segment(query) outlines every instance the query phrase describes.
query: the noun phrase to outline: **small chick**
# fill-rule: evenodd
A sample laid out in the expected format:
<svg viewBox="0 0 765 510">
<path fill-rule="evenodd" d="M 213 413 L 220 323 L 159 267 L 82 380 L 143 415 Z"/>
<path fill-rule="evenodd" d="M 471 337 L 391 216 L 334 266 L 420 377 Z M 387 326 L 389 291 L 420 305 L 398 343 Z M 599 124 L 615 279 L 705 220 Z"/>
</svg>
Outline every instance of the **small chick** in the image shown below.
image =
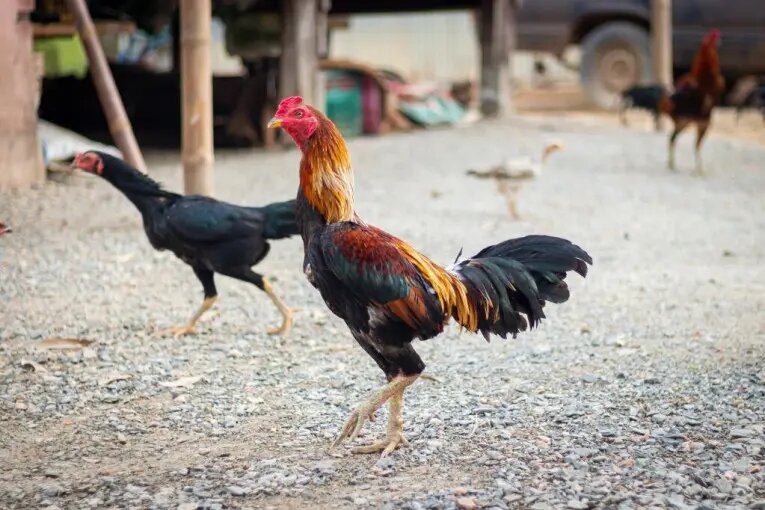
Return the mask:
<svg viewBox="0 0 765 510">
<path fill-rule="evenodd" d="M 467 171 L 468 175 L 480 178 L 491 178 L 496 181 L 498 191 L 505 197 L 510 215 L 517 220 L 521 218 L 517 208 L 517 197 L 520 190 L 523 185 L 541 176 L 544 165 L 550 155 L 559 150 L 563 149 L 563 145 L 558 142 L 553 142 L 546 145 L 543 149 L 539 159 L 526 156 L 507 160 L 502 164 L 483 171 L 471 169 Z"/>
</svg>

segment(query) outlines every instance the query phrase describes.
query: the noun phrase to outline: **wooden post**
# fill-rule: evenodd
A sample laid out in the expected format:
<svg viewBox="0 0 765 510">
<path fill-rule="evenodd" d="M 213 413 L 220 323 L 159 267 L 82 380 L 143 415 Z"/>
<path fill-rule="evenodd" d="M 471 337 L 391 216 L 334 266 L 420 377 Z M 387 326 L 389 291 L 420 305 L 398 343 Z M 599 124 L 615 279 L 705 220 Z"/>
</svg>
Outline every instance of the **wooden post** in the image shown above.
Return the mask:
<svg viewBox="0 0 765 510">
<path fill-rule="evenodd" d="M 45 176 L 37 134 L 37 118 L 36 111 L 38 88 L 36 84 L 38 77 L 36 72 L 32 45 L 33 41 L 32 28 L 28 15 L 34 8 L 34 0 L 6 1 L 0 2 L 0 69 L 3 77 L 0 81 L 0 189 L 21 188 L 43 183 Z"/>
<path fill-rule="evenodd" d="M 145 173 L 147 168 L 138 145 L 102 48 L 94 25 L 87 7 L 85 0 L 67 0 L 67 6 L 73 15 L 78 32 L 83 42 L 90 66 L 90 72 L 113 139 L 115 143 L 122 153 L 125 160 L 132 166 Z"/>
<path fill-rule="evenodd" d="M 508 95 L 506 91 L 509 84 L 508 77 L 508 23 L 511 18 L 507 11 L 511 8 L 509 0 L 482 0 L 479 18 L 479 32 L 481 52 L 481 76 L 480 107 L 483 114 L 488 117 L 494 117 L 509 109 Z"/>
<path fill-rule="evenodd" d="M 324 111 L 326 107 L 326 81 L 322 72 L 320 71 L 318 63 L 320 59 L 327 59 L 329 52 L 329 43 L 328 14 L 331 7 L 331 0 L 319 0 L 318 5 L 316 28 L 316 35 L 317 39 L 316 46 L 316 63 L 314 84 L 314 106 Z"/>
<path fill-rule="evenodd" d="M 210 59 L 211 21 L 211 0 L 180 0 L 181 79 L 182 91 L 182 160 L 184 171 L 184 185 L 186 194 L 198 194 L 211 195 L 213 191 L 213 130 L 212 107 L 212 76 Z"/>
<path fill-rule="evenodd" d="M 673 83 L 672 26 L 672 0 L 652 0 L 652 21 L 651 25 L 652 37 L 652 60 L 655 79 L 660 84 L 670 89 Z"/>
<path fill-rule="evenodd" d="M 316 98 L 316 87 L 318 71 L 318 46 L 317 27 L 319 7 L 319 0 L 283 0 L 283 18 L 282 51 L 280 63 L 280 97 L 299 95 L 303 97 L 306 103 L 315 104 Z M 323 104 L 316 107 L 323 108 Z"/>
<path fill-rule="evenodd" d="M 521 0 L 509 0 L 508 4 L 505 8 L 505 51 L 504 64 L 506 68 L 504 75 L 504 80 L 501 84 L 500 92 L 502 97 L 506 102 L 504 105 L 503 110 L 508 113 L 514 111 L 514 105 L 512 100 L 514 76 L 513 69 L 513 59 L 517 44 L 517 31 L 516 20 L 518 7 Z"/>
</svg>

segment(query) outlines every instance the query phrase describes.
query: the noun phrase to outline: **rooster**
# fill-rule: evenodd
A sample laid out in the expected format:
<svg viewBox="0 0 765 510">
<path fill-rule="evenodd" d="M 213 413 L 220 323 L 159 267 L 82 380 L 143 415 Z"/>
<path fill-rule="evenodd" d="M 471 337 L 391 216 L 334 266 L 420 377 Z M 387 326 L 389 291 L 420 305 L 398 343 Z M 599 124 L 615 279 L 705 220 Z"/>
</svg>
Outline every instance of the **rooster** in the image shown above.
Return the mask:
<svg viewBox="0 0 765 510">
<path fill-rule="evenodd" d="M 666 89 L 661 85 L 637 85 L 626 90 L 621 93 L 621 100 L 619 110 L 619 114 L 622 125 L 627 126 L 628 124 L 626 114 L 627 110 L 633 108 L 645 110 L 652 114 L 655 131 L 661 131 L 660 106 L 661 100 L 666 94 Z"/>
<path fill-rule="evenodd" d="M 354 338 L 382 369 L 388 382 L 374 392 L 352 412 L 335 441 L 334 446 L 357 436 L 366 421 L 371 421 L 379 408 L 388 402 L 389 418 L 385 439 L 373 444 L 354 449 L 355 453 L 381 452 L 385 456 L 404 443 L 402 408 L 404 391 L 422 375 L 425 365 L 410 344 L 416 338 L 426 340 L 439 335 L 451 317 L 466 330 L 482 333 L 488 341 L 490 333 L 505 337 L 538 325 L 544 317 L 544 302 L 562 303 L 568 299 L 569 291 L 564 279 L 569 270 L 584 276 L 592 259 L 584 250 L 564 239 L 535 235 L 505 241 L 485 248 L 472 257 L 445 269 L 402 240 L 363 221 L 355 212 L 351 163 L 345 141 L 334 124 L 320 111 L 303 103 L 301 97 L 288 97 L 281 102 L 268 127 L 284 129 L 302 151 L 296 209 L 297 221 L 304 245 L 304 271 L 310 283 L 317 288 L 330 310 L 346 322 Z"/>
<path fill-rule="evenodd" d="M 252 267 L 266 256 L 270 248 L 267 240 L 285 238 L 298 233 L 294 213 L 295 201 L 278 202 L 261 207 L 242 207 L 202 196 L 184 196 L 165 190 L 156 182 L 118 158 L 102 152 L 91 151 L 76 155 L 73 166 L 106 179 L 129 199 L 141 213 L 145 231 L 152 246 L 158 250 L 169 250 L 190 266 L 203 286 L 204 294 L 203 303 L 186 324 L 170 328 L 160 333 L 178 336 L 196 333 L 196 324 L 203 314 L 211 308 L 218 298 L 214 278 L 215 273 L 251 283 L 266 293 L 282 315 L 282 325 L 267 332 L 271 334 L 287 333 L 292 323 L 292 313 L 274 292 L 270 283 L 264 276 L 253 271 Z"/>
<path fill-rule="evenodd" d="M 12 229 L 4 223 L 0 222 L 0 236 L 6 234 L 11 233 L 12 231 Z"/>
<path fill-rule="evenodd" d="M 741 102 L 736 107 L 736 121 L 738 124 L 743 110 L 750 108 L 759 110 L 765 121 L 765 85 L 758 85 L 748 92 Z"/>
<path fill-rule="evenodd" d="M 674 127 L 669 140 L 669 149 L 668 166 L 670 170 L 675 170 L 675 161 L 674 154 L 676 138 L 683 129 L 692 124 L 697 124 L 697 136 L 695 146 L 695 166 L 697 174 L 704 174 L 700 151 L 703 140 L 710 125 L 712 110 L 719 102 L 725 88 L 725 80 L 721 73 L 717 48 L 720 38 L 720 32 L 714 28 L 703 40 L 693 62 L 691 72 L 680 77 L 676 83 L 675 90 L 672 94 L 663 98 L 660 104 L 661 111 L 669 115 L 673 121 Z"/>
</svg>

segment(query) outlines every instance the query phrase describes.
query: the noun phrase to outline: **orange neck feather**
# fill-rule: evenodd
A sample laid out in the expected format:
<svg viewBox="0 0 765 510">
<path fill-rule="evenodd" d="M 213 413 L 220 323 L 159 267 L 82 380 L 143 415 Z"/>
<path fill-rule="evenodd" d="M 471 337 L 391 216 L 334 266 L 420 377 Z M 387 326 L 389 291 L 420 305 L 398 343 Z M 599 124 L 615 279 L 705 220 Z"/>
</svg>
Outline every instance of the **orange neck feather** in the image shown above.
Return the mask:
<svg viewBox="0 0 765 510">
<path fill-rule="evenodd" d="M 352 220 L 355 215 L 353 205 L 353 174 L 351 168 L 350 156 L 342 136 L 333 123 L 322 114 L 314 110 L 320 120 L 319 125 L 310 140 L 306 145 L 300 165 L 300 187 L 306 199 L 318 213 L 322 215 L 327 223 L 332 223 Z"/>
<path fill-rule="evenodd" d="M 701 46 L 694 60 L 692 68 L 691 74 L 698 79 L 702 78 L 705 74 L 716 74 L 720 72 L 719 59 L 715 49 Z"/>
</svg>

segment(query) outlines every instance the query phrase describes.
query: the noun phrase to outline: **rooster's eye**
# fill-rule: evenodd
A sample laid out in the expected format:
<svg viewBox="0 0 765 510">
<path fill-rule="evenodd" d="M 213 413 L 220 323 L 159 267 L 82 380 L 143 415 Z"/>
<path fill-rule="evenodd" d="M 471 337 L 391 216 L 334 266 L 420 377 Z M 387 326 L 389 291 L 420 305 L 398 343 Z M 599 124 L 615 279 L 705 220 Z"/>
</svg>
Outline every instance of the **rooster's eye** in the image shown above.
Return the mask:
<svg viewBox="0 0 765 510">
<path fill-rule="evenodd" d="M 303 111 L 301 110 L 297 110 L 294 115 L 297 118 L 302 118 L 303 116 Z"/>
</svg>

